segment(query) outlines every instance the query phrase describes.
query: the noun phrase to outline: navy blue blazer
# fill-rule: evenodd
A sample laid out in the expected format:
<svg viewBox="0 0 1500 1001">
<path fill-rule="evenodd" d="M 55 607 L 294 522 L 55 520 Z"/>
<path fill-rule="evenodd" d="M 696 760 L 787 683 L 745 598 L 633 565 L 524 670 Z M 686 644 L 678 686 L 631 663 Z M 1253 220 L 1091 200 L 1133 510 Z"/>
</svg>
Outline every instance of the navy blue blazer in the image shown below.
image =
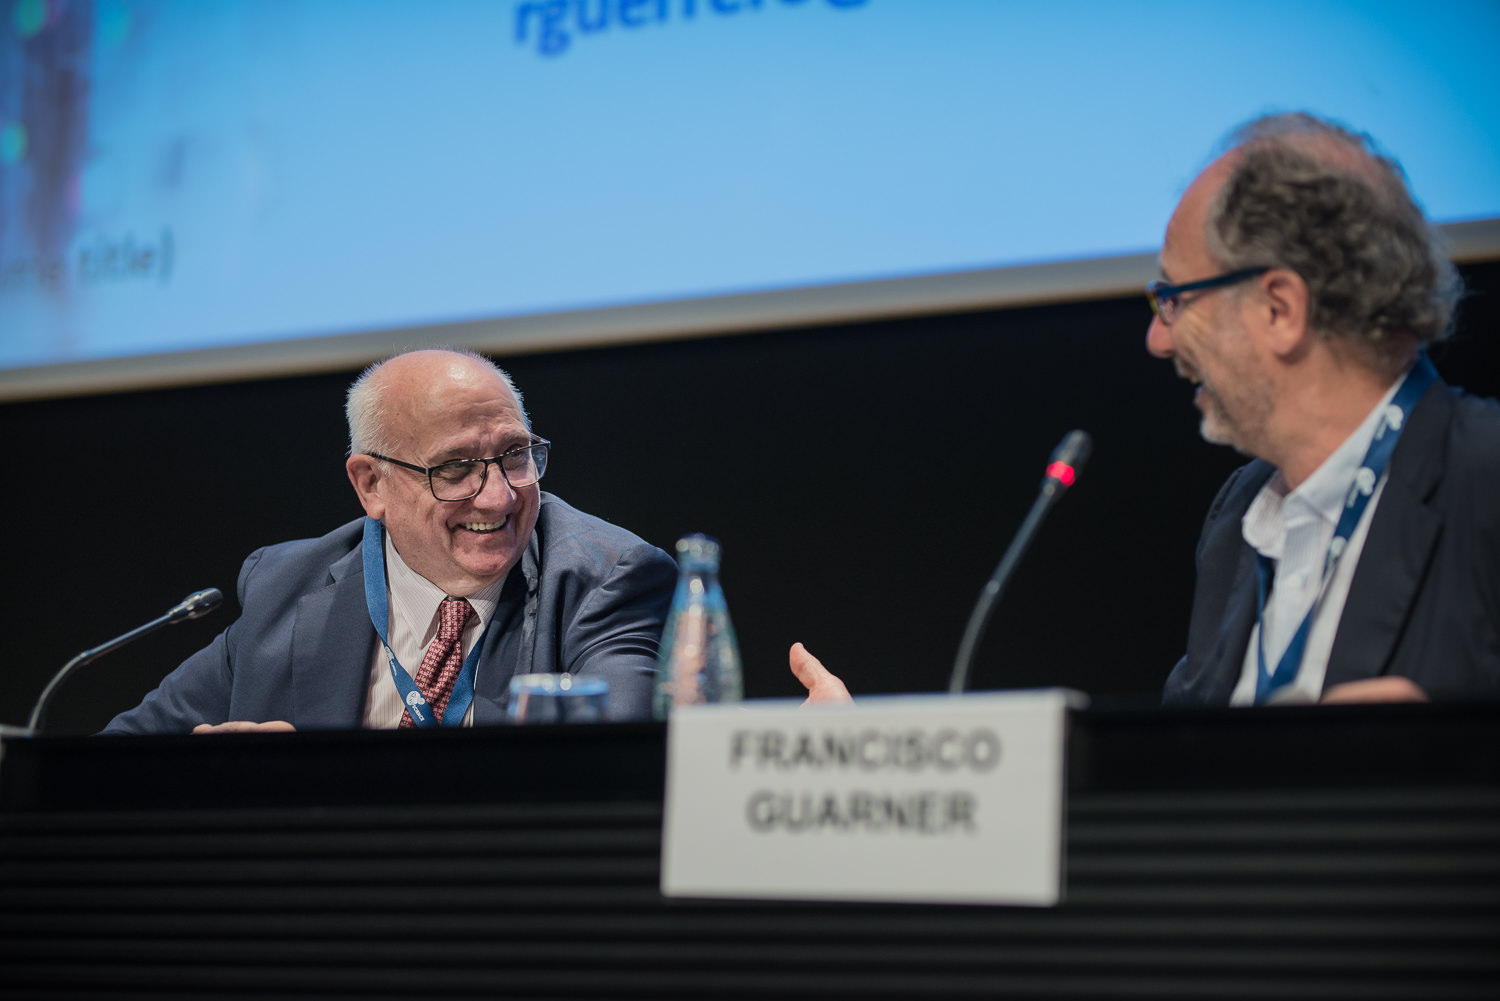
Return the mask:
<svg viewBox="0 0 1500 1001">
<path fill-rule="evenodd" d="M 237 583 L 242 616 L 206 648 L 186 660 L 136 707 L 113 718 L 103 734 L 184 733 L 199 723 L 287 720 L 300 730 L 360 727 L 377 637 L 366 610 L 361 545 L 363 519 L 357 519 L 324 536 L 259 549 L 245 561 Z M 676 581 L 676 565 L 667 554 L 623 529 L 576 510 L 552 494 L 542 493 L 537 523 L 522 560 L 506 579 L 476 672 L 474 725 L 504 723 L 509 681 L 514 674 L 565 671 L 608 679 L 612 718 L 650 718 L 658 645 Z"/>
<path fill-rule="evenodd" d="M 1387 674 L 1408 677 L 1436 699 L 1500 698 L 1500 404 L 1451 389 L 1438 379 L 1417 403 L 1391 458 L 1388 479 L 1370 525 L 1330 653 L 1324 687 Z M 1243 539 L 1240 520 L 1274 469 L 1259 459 L 1237 470 L 1221 489 L 1208 514 L 1197 550 L 1197 578 L 1186 654 L 1171 673 L 1163 692 L 1166 705 L 1226 705 L 1239 677 L 1256 614 L 1256 553 Z"/>
</svg>

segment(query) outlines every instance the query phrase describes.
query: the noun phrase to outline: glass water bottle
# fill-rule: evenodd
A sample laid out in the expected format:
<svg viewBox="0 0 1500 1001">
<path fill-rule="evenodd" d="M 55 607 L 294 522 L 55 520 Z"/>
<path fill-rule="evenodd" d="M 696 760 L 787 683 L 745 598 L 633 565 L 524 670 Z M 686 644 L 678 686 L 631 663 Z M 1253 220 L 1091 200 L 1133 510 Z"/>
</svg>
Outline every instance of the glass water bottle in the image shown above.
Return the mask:
<svg viewBox="0 0 1500 1001">
<path fill-rule="evenodd" d="M 665 720 L 672 706 L 741 701 L 743 684 L 740 654 L 718 575 L 720 552 L 719 541 L 703 534 L 684 536 L 677 544 L 679 578 L 660 647 L 659 668 L 654 705 L 654 716 Z"/>
</svg>

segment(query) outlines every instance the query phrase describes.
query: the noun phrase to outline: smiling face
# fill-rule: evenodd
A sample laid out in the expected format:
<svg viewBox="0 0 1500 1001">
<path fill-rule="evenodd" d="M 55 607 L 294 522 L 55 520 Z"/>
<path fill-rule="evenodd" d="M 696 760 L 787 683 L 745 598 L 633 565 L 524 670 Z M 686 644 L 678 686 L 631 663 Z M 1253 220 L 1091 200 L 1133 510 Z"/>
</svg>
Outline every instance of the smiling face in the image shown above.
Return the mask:
<svg viewBox="0 0 1500 1001">
<path fill-rule="evenodd" d="M 466 596 L 505 576 L 521 557 L 536 522 L 540 501 L 539 484 L 511 489 L 496 464 L 490 467 L 483 491 L 471 499 L 458 502 L 439 501 L 431 494 L 426 475 L 355 453 L 347 462 L 347 471 L 368 516 L 383 520 L 394 547 L 408 566 L 451 596 Z M 439 351 L 418 351 L 388 360 L 372 378 L 381 380 L 385 454 L 426 468 L 454 459 L 488 458 L 531 442 L 519 402 L 501 377 L 486 365 L 463 355 Z"/>
<path fill-rule="evenodd" d="M 1169 326 L 1154 316 L 1147 333 L 1147 348 L 1153 355 L 1172 360 L 1179 375 L 1195 384 L 1194 402 L 1202 414 L 1200 432 L 1207 442 L 1230 445 L 1247 454 L 1257 454 L 1272 410 L 1273 393 L 1245 319 L 1241 294 L 1254 294 L 1247 288 L 1220 288 L 1184 293 L 1175 321 Z M 1214 276 L 1225 270 L 1210 255 L 1205 242 L 1205 223 L 1208 205 L 1227 172 L 1226 161 L 1220 160 L 1201 175 L 1189 188 L 1169 222 L 1160 258 L 1163 278 L 1170 283 L 1181 284 Z"/>
</svg>

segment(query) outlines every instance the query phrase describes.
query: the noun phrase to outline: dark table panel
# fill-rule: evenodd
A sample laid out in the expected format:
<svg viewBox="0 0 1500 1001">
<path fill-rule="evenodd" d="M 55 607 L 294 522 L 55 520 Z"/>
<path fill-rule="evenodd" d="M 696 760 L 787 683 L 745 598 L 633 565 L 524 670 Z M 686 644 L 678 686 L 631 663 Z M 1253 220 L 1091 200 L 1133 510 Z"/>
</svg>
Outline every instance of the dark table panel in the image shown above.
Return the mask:
<svg viewBox="0 0 1500 1001">
<path fill-rule="evenodd" d="M 1494 707 L 1317 707 L 1237 712 L 1078 713 L 1071 719 L 1066 902 L 1057 909 L 666 900 L 657 893 L 665 737 L 660 725 L 466 731 L 7 741 L 0 765 L 0 994 L 8 998 L 353 998 L 357 997 L 784 998 L 1496 998 L 1500 989 L 1500 713 Z"/>
</svg>

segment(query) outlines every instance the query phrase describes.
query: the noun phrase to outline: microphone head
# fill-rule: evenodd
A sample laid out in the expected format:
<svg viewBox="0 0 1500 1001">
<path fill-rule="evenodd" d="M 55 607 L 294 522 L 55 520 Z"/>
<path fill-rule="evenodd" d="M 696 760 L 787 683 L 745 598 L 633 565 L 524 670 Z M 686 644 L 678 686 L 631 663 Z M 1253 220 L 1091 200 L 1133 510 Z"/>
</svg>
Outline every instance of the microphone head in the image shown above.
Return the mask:
<svg viewBox="0 0 1500 1001">
<path fill-rule="evenodd" d="M 1067 433 L 1051 454 L 1046 472 L 1045 482 L 1055 482 L 1066 488 L 1072 485 L 1082 467 L 1090 456 L 1092 448 L 1092 438 L 1086 431 L 1076 429 Z"/>
<path fill-rule="evenodd" d="M 209 588 L 191 594 L 167 613 L 170 622 L 175 623 L 200 617 L 214 610 L 223 600 L 222 592 L 216 588 Z"/>
</svg>

